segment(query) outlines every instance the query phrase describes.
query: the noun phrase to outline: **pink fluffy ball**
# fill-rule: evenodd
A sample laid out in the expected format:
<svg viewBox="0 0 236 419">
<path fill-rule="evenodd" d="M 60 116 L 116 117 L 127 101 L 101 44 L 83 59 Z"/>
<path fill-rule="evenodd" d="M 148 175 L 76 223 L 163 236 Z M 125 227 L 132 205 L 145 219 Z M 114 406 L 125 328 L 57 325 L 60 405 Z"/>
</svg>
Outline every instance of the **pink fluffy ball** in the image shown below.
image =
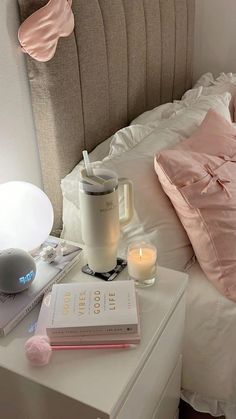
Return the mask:
<svg viewBox="0 0 236 419">
<path fill-rule="evenodd" d="M 32 365 L 39 366 L 43 366 L 48 364 L 50 360 L 52 352 L 52 349 L 47 336 L 44 336 L 36 335 L 27 340 L 27 341 L 25 345 L 25 349 L 26 357 Z"/>
</svg>

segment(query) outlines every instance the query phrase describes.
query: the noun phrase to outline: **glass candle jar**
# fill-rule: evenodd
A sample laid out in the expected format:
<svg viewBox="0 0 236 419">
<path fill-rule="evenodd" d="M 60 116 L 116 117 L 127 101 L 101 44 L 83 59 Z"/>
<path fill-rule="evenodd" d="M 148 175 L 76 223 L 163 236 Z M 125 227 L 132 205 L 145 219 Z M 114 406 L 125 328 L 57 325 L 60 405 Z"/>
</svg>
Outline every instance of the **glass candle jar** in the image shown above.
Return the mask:
<svg viewBox="0 0 236 419">
<path fill-rule="evenodd" d="M 144 242 L 136 242 L 129 245 L 127 255 L 128 272 L 130 277 L 135 281 L 136 286 L 143 287 L 150 286 L 154 284 L 156 276 L 156 272 L 157 252 L 156 248 L 152 244 Z"/>
</svg>

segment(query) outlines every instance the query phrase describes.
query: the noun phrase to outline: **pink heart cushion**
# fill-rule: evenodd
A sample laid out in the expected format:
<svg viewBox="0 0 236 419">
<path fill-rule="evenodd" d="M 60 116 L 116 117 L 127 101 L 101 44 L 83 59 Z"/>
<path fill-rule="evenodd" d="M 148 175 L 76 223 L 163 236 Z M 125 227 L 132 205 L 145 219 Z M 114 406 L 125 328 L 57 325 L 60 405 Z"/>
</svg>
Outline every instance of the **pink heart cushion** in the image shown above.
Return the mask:
<svg viewBox="0 0 236 419">
<path fill-rule="evenodd" d="M 71 8 L 72 0 L 50 0 L 46 5 L 38 10 L 26 19 L 19 28 L 18 35 L 19 41 L 24 52 L 28 53 L 33 58 L 38 61 L 45 62 L 50 60 L 54 56 L 59 38 L 69 36 L 74 28 L 74 16 Z"/>
<path fill-rule="evenodd" d="M 197 131 L 188 139 L 184 141 L 172 150 L 165 150 L 157 154 L 155 160 L 155 169 L 164 190 L 169 197 L 189 237 L 200 265 L 208 278 L 218 290 L 231 300 L 236 301 L 236 129 L 227 121 L 214 111 L 210 110 Z"/>
</svg>

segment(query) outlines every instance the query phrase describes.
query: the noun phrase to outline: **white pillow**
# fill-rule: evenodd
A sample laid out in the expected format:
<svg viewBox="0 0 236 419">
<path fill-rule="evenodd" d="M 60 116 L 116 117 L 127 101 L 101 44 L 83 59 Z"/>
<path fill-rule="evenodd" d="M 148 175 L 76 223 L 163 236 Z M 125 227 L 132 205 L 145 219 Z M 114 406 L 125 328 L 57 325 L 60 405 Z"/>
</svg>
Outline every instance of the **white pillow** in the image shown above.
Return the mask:
<svg viewBox="0 0 236 419">
<path fill-rule="evenodd" d="M 124 152 L 137 145 L 141 141 L 157 127 L 161 125 L 162 122 L 167 120 L 188 105 L 187 102 L 180 101 L 177 103 L 167 103 L 159 106 L 149 111 L 145 112 L 131 122 L 129 126 L 121 129 L 114 134 L 110 139 L 110 149 L 106 156 L 111 156 L 120 154 Z"/>
<path fill-rule="evenodd" d="M 172 103 L 166 103 L 152 109 L 143 113 L 133 120 L 130 125 L 136 124 L 147 125 L 155 125 L 164 119 L 170 118 L 171 116 L 185 107 L 187 103 L 183 100 L 179 101 L 175 101 Z M 196 81 L 193 87 L 194 88 L 201 86 L 205 86 L 206 87 L 211 85 L 214 80 L 212 73 L 205 73 Z"/>
<path fill-rule="evenodd" d="M 186 99 L 184 101 L 184 95 L 181 101 L 176 101 L 172 103 L 167 103 L 159 106 L 149 111 L 143 113 L 131 122 L 130 126 L 122 128 L 109 138 L 100 144 L 89 154 L 91 162 L 102 160 L 109 155 L 119 154 L 131 148 L 137 144 L 143 139 L 155 128 L 161 124 L 161 122 L 171 117 L 184 108 L 194 103 L 197 98 L 201 94 L 196 94 L 195 88 L 201 86 L 210 86 L 214 81 L 212 73 L 206 73 L 199 78 L 194 85 L 193 89 L 188 91 Z M 189 94 L 192 90 L 194 95 Z"/>
<path fill-rule="evenodd" d="M 183 137 L 188 137 L 193 131 L 189 134 L 188 123 L 186 131 L 185 116 L 186 114 L 190 119 L 190 125 L 192 119 L 192 130 L 196 129 L 199 125 L 197 115 L 202 116 L 202 120 L 206 113 L 211 107 L 227 119 L 231 118 L 229 112 L 228 106 L 231 96 L 228 92 L 223 95 L 211 95 L 204 97 L 196 94 L 197 89 L 192 89 L 190 95 L 182 102 L 181 107 L 178 111 L 172 113 L 170 117 L 166 119 L 159 120 L 155 127 L 154 124 L 142 126 L 137 126 L 137 130 L 140 130 L 139 136 L 135 130 L 135 125 L 124 129 L 126 132 L 126 136 L 118 135 L 122 130 L 118 131 L 117 136 L 113 136 L 109 154 L 106 158 L 110 158 L 127 151 L 129 149 L 136 146 L 138 143 L 147 139 L 158 130 L 162 129 L 167 130 L 169 128 L 175 131 Z M 133 129 L 133 135 L 130 134 Z M 147 130 L 145 133 L 145 126 Z M 145 149 L 146 145 L 144 145 Z"/>
<path fill-rule="evenodd" d="M 135 146 L 144 139 L 151 133 L 152 133 L 154 128 L 147 125 L 141 125 L 137 124 L 135 125 L 131 125 L 120 130 L 115 134 L 111 137 L 110 148 L 108 154 L 103 158 L 109 158 L 114 155 L 119 155 Z"/>
<path fill-rule="evenodd" d="M 189 261 L 194 254 L 188 238 L 169 200 L 163 191 L 154 170 L 153 163 L 154 154 L 159 150 L 173 145 L 182 139 L 188 137 L 201 123 L 208 109 L 213 108 L 230 121 L 230 115 L 228 109 L 230 94 L 226 94 L 200 97 L 193 105 L 187 107 L 184 112 L 180 112 L 160 126 L 156 128 L 134 147 L 124 153 L 111 157 L 100 163 L 104 167 L 116 171 L 120 177 L 128 177 L 133 181 L 135 197 L 135 215 L 133 221 L 127 226 L 123 228 L 123 237 L 121 241 L 121 256 L 125 255 L 127 243 L 140 238 L 149 240 L 157 247 L 159 264 L 178 270 L 184 270 Z M 78 179 L 79 169 L 77 165 L 74 170 L 62 180 L 62 188 L 64 199 L 64 209 L 63 216 L 64 226 L 63 237 L 78 242 L 82 242 L 79 224 Z"/>
<path fill-rule="evenodd" d="M 209 72 L 208 72 L 206 73 L 205 73 L 194 83 L 193 88 L 199 87 L 200 86 L 207 87 L 213 84 L 215 80 L 213 74 Z"/>
<path fill-rule="evenodd" d="M 234 120 L 234 102 L 236 95 L 236 74 L 229 73 L 225 74 L 226 73 L 222 73 L 214 80 L 209 76 L 205 75 L 206 81 L 202 75 L 202 79 L 199 79 L 195 86 L 196 88 L 189 90 L 183 95 L 182 100 L 187 101 L 201 96 L 205 96 L 215 94 L 220 94 L 225 92 L 229 92 L 232 97 L 229 106 L 231 117 L 232 120 Z M 209 75 L 210 73 L 206 73 Z"/>
<path fill-rule="evenodd" d="M 138 124 L 143 125 L 147 125 L 156 127 L 161 121 L 169 118 L 177 112 L 184 108 L 185 106 L 184 102 L 178 101 L 176 101 L 172 103 L 166 103 L 158 106 L 149 111 L 147 111 L 142 114 L 133 120 L 130 124 L 131 125 Z"/>
</svg>

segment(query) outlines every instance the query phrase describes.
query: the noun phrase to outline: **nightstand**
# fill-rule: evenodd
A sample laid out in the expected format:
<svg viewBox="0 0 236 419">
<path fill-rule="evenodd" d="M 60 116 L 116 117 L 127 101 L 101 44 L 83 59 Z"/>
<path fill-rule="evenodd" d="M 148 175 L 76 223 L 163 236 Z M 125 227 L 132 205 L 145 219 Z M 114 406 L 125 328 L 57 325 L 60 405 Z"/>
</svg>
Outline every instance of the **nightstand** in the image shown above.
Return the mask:
<svg viewBox="0 0 236 419">
<path fill-rule="evenodd" d="M 8 336 L 0 339 L 0 400 L 1 418 L 7 419 L 85 419 L 177 419 L 180 392 L 182 342 L 183 338 L 185 311 L 185 291 L 187 280 L 186 274 L 158 267 L 158 280 L 153 287 L 138 290 L 141 318 L 141 343 L 137 347 L 129 349 L 65 351 L 55 352 L 49 365 L 43 368 L 29 367 L 24 355 L 24 344 L 29 335 L 30 328 L 37 318 L 39 307 L 35 308 Z M 81 261 L 66 277 L 67 282 L 84 280 L 90 281 L 95 279 L 82 273 L 80 269 L 84 262 L 81 255 Z M 124 270 L 116 279 L 126 279 L 128 270 Z"/>
</svg>

